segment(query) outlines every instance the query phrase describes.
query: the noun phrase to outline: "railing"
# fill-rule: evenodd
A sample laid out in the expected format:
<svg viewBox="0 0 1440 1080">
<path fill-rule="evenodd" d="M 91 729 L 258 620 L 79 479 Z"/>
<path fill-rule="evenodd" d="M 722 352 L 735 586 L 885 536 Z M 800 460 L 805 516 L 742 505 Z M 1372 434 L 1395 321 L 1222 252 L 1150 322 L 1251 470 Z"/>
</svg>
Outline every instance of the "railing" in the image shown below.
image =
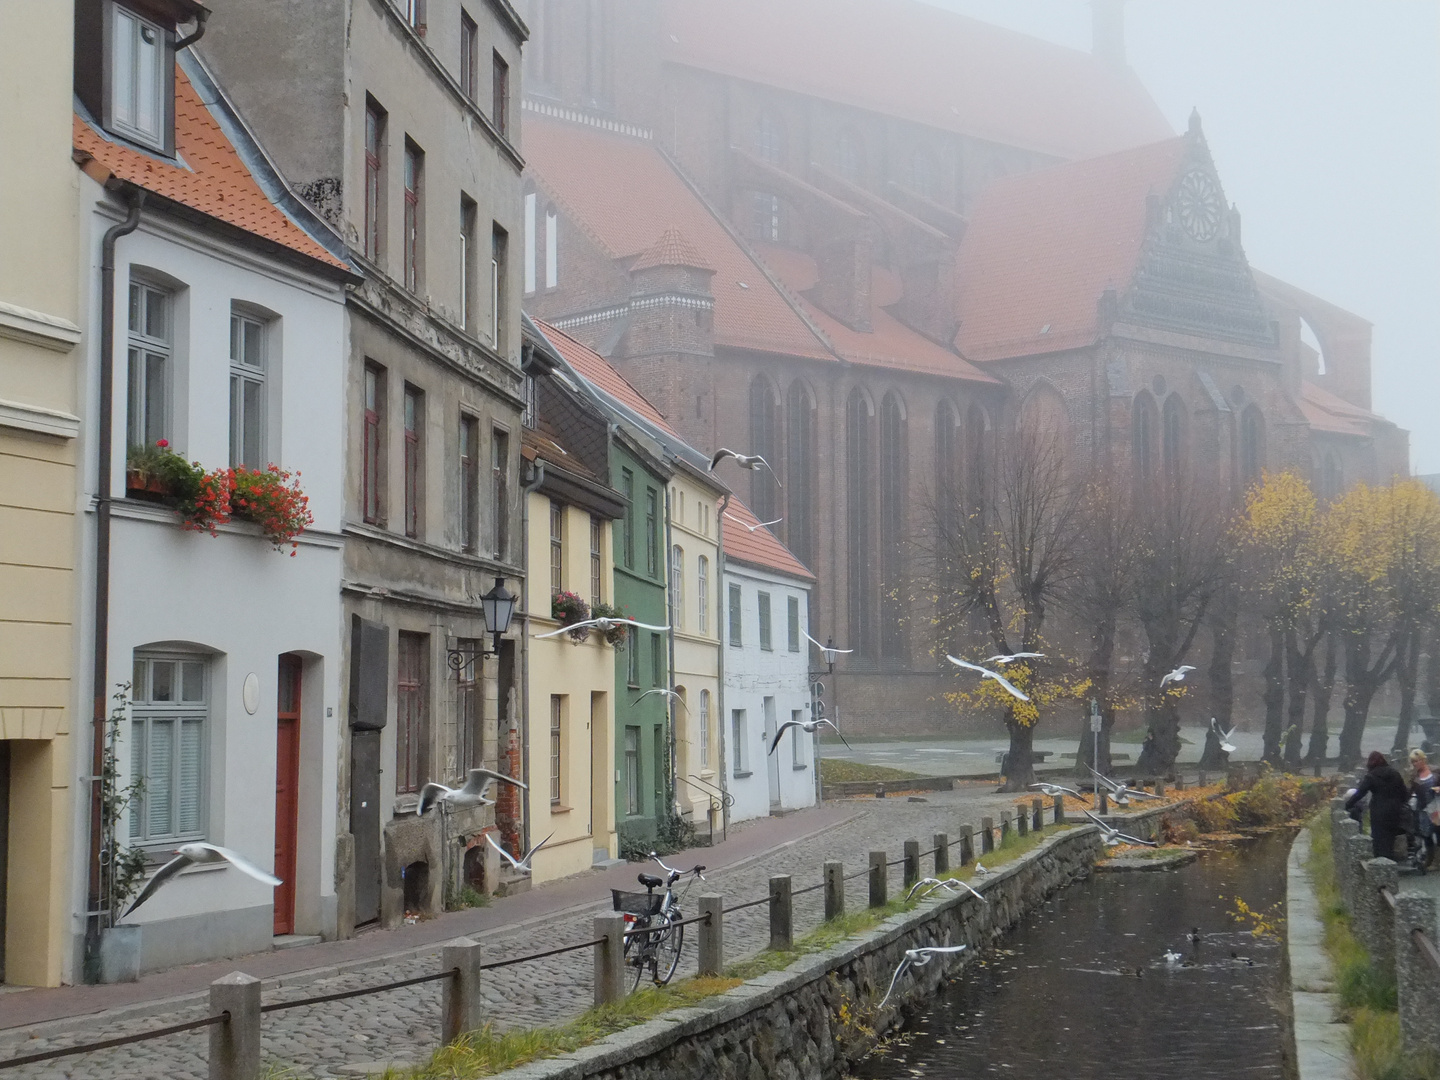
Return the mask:
<svg viewBox="0 0 1440 1080">
<path fill-rule="evenodd" d="M 1440 976 L 1440 952 L 1423 927 L 1413 927 L 1408 930 L 1408 935 L 1414 947 L 1436 976 Z M 1381 887 L 1378 891 L 1386 906 L 1393 915 L 1399 915 L 1400 905 L 1396 893 L 1390 887 Z"/>
<path fill-rule="evenodd" d="M 259 1080 L 263 1015 L 381 993 L 432 982 L 442 982 L 442 1041 L 447 1044 L 485 1024 L 480 986 L 481 973 L 549 958 L 560 954 L 591 949 L 595 956 L 594 1001 L 599 1006 L 624 997 L 624 939 L 650 934 L 655 928 L 626 929 L 622 913 L 609 912 L 595 917 L 593 938 L 529 954 L 482 963 L 480 944 L 466 937 L 443 945 L 440 971 L 380 984 L 261 1004 L 261 981 L 238 971 L 211 984 L 207 1016 L 142 1032 L 0 1060 L 2 1070 L 143 1042 L 202 1028 L 210 1028 L 208 1065 L 210 1080 Z M 958 839 L 936 833 L 931 847 L 922 852 L 918 841 L 907 841 L 901 859 L 889 860 L 883 851 L 870 852 L 867 867 L 847 875 L 841 862 L 826 862 L 821 882 L 793 890 L 790 875 L 772 875 L 766 895 L 727 907 L 719 894 L 703 894 L 698 897 L 699 914 L 669 924 L 678 927 L 699 924 L 698 970 L 701 975 L 719 975 L 723 968 L 724 917 L 768 904 L 771 950 L 793 950 L 793 898 L 824 889 L 826 921 L 844 915 L 844 881 L 869 877 L 869 907 L 883 907 L 888 901 L 888 869 L 903 865 L 905 888 L 911 888 L 920 877 L 920 858 L 932 856 L 936 875 L 948 872 L 950 849 L 960 846 L 959 867 L 976 858 L 975 829 L 963 824 Z M 998 830 L 990 817 L 981 820 L 982 851 L 993 851 L 996 831 L 1007 836 L 1011 822 L 1007 811 Z M 1042 827 L 1042 801 L 1036 798 L 1026 824 L 1038 832 Z M 1054 824 L 1065 823 L 1064 805 L 1058 796 L 1054 805 Z M 967 893 L 952 899 L 958 903 L 975 899 Z M 983 891 L 985 880 L 975 884 Z"/>
</svg>

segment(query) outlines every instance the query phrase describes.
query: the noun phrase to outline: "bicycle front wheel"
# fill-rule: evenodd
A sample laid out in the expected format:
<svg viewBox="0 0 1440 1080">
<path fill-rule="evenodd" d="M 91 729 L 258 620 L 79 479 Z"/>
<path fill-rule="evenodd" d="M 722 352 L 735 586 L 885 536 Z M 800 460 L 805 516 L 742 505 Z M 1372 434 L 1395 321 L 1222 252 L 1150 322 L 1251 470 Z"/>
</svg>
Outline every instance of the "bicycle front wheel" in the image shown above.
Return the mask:
<svg viewBox="0 0 1440 1080">
<path fill-rule="evenodd" d="M 665 986 L 670 982 L 678 968 L 683 947 L 684 927 L 679 925 L 668 925 L 658 932 L 660 936 L 655 946 L 655 981 L 657 985 Z M 677 910 L 673 917 L 678 921 L 680 916 Z"/>
</svg>

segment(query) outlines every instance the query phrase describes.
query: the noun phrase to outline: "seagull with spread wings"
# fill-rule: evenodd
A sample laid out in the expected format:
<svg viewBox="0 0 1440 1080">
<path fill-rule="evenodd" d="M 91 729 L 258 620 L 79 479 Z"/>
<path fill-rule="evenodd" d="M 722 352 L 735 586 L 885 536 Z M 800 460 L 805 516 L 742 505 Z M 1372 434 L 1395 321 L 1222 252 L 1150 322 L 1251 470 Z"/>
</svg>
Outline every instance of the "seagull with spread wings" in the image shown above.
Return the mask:
<svg viewBox="0 0 1440 1080">
<path fill-rule="evenodd" d="M 1122 843 L 1144 846 L 1157 847 L 1157 842 L 1141 839 L 1121 832 L 1117 829 L 1109 825 L 1088 810 L 1081 811 L 1101 829 L 1102 839 L 1105 846 L 1116 846 Z"/>
<path fill-rule="evenodd" d="M 965 945 L 941 947 L 936 946 L 906 950 L 904 957 L 896 969 L 886 993 L 877 1007 L 883 1009 L 902 974 L 911 967 L 922 967 L 927 965 L 935 955 L 960 953 L 966 949 Z"/>
<path fill-rule="evenodd" d="M 491 844 L 504 860 L 510 864 L 518 873 L 532 873 L 531 861 L 535 853 L 553 838 L 553 833 L 548 836 L 525 852 L 522 858 L 518 860 L 502 847 L 494 838 L 492 833 L 485 833 L 487 841 Z"/>
<path fill-rule="evenodd" d="M 542 634 L 534 635 L 535 639 L 546 639 L 556 637 L 583 628 L 595 628 L 604 633 L 616 625 L 626 625 L 656 632 L 669 632 L 670 627 L 642 623 L 629 618 L 601 617 L 568 624 L 560 629 Z"/>
<path fill-rule="evenodd" d="M 1039 790 L 1048 797 L 1053 797 L 1062 794 L 1067 794 L 1083 800 L 1085 796 L 1073 789 L 1060 785 L 1044 782 L 1029 785 L 1030 788 Z"/>
<path fill-rule="evenodd" d="M 1005 690 L 1020 701 L 1029 702 L 1030 698 L 1001 675 L 984 667 L 961 660 L 947 654 L 946 659 L 957 666 L 980 673 L 983 678 L 993 679 Z"/>
<path fill-rule="evenodd" d="M 1183 682 L 1187 674 L 1192 671 L 1197 670 L 1193 665 L 1181 665 L 1162 676 L 1160 685 L 1163 689 L 1167 684 Z"/>
<path fill-rule="evenodd" d="M 821 651 L 823 658 L 827 664 L 833 665 L 838 655 L 847 655 L 853 653 L 854 649 L 840 649 L 830 645 L 823 645 L 807 633 L 803 633 L 804 638 Z"/>
<path fill-rule="evenodd" d="M 769 521 L 761 522 L 752 525 L 740 518 L 733 515 L 728 512 L 724 512 L 723 516 L 745 527 L 749 532 L 753 533 L 757 531 L 761 528 L 767 528 L 779 524 L 784 520 L 783 517 Z"/>
<path fill-rule="evenodd" d="M 1235 730 L 1234 726 L 1228 731 L 1222 731 L 1216 718 L 1212 717 L 1210 724 L 1212 730 L 1216 736 L 1219 743 L 1219 747 L 1226 755 L 1236 752 L 1236 747 L 1231 740 Z"/>
<path fill-rule="evenodd" d="M 660 695 L 665 696 L 674 700 L 684 708 L 688 712 L 688 706 L 683 695 L 676 690 L 657 687 L 646 691 L 638 695 L 633 704 L 637 704 L 646 697 L 653 695 Z"/>
<path fill-rule="evenodd" d="M 849 750 L 850 745 L 838 728 L 830 719 L 822 717 L 814 720 L 788 720 L 781 724 L 777 729 L 769 750 L 767 756 L 773 755 L 778 747 L 784 734 L 788 729 L 797 727 L 809 734 L 814 734 L 822 725 L 830 727 L 842 740 Z"/>
<path fill-rule="evenodd" d="M 709 469 L 713 472 L 720 462 L 727 458 L 733 458 L 740 467 L 751 470 L 756 470 L 763 466 L 767 470 L 771 472 L 777 486 L 784 488 L 778 476 L 768 461 L 762 456 L 758 454 L 750 455 L 742 454 L 726 448 L 720 448 L 712 457 Z"/>
<path fill-rule="evenodd" d="M 486 797 L 494 782 L 499 781 L 510 784 L 523 790 L 528 790 L 527 785 L 510 776 L 483 768 L 469 769 L 465 784 L 457 789 L 433 782 L 425 784 L 421 789 L 416 815 L 422 816 L 431 808 L 442 804 L 451 809 L 460 809 L 481 805 L 492 806 L 495 801 Z"/>
<path fill-rule="evenodd" d="M 120 918 L 127 917 L 131 914 L 180 871 L 193 864 L 206 864 L 226 862 L 259 881 L 272 887 L 279 887 L 282 883 L 281 879 L 260 869 L 233 850 L 204 842 L 193 842 L 182 845 L 174 851 L 176 856 L 161 866 Z"/>
<path fill-rule="evenodd" d="M 1024 659 L 1037 659 L 1044 658 L 1046 654 L 1034 652 L 1018 652 L 1011 654 L 1000 654 L 986 659 L 984 663 L 994 663 L 1003 666 Z"/>
<path fill-rule="evenodd" d="M 1157 800 L 1161 798 L 1157 795 L 1140 789 L 1132 788 L 1122 782 L 1117 782 L 1101 774 L 1092 767 L 1087 766 L 1098 782 L 1109 791 L 1117 806 L 1123 806 L 1128 805 L 1131 796 Z"/>
<path fill-rule="evenodd" d="M 913 898 L 915 893 L 922 889 L 926 890 L 921 899 L 938 889 L 942 889 L 952 892 L 962 889 L 969 892 L 983 903 L 988 904 L 988 900 L 966 882 L 956 879 L 940 879 L 931 877 L 919 880 L 912 888 L 906 898 L 907 902 Z"/>
</svg>

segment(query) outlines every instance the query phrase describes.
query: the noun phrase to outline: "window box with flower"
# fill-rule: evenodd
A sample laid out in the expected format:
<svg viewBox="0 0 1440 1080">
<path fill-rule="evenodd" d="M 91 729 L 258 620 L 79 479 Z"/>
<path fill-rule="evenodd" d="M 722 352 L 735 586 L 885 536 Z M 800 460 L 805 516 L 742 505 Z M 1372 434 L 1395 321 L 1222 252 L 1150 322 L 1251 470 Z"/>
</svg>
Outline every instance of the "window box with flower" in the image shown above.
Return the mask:
<svg viewBox="0 0 1440 1080">
<path fill-rule="evenodd" d="M 271 463 L 265 470 L 254 470 L 239 466 L 232 470 L 233 486 L 231 497 L 232 514 L 237 518 L 255 522 L 277 551 L 284 551 L 289 545 L 289 554 L 294 557 L 297 547 L 296 538 L 313 523 L 313 516 L 308 506 L 308 499 L 299 486 L 299 472 L 292 473 Z"/>
<path fill-rule="evenodd" d="M 601 633 L 606 643 L 618 649 L 623 648 L 627 640 L 628 628 L 626 624 L 613 623 Z M 627 619 L 631 617 L 622 607 L 601 602 L 594 605 L 592 609 L 592 617 L 616 620 L 621 619 Z"/>
<path fill-rule="evenodd" d="M 578 594 L 564 590 L 552 593 L 552 604 L 551 617 L 563 627 L 570 627 L 590 619 L 590 607 Z M 577 642 L 584 642 L 589 637 L 590 627 L 580 627 L 571 631 L 571 637 Z"/>
</svg>

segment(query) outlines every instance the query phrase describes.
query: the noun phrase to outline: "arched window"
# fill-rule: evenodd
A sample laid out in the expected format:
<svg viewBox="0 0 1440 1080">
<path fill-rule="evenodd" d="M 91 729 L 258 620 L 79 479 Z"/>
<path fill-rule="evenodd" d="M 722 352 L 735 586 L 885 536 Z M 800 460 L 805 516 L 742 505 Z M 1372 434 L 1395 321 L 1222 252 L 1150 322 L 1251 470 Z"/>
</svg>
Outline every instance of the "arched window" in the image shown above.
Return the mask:
<svg viewBox="0 0 1440 1080">
<path fill-rule="evenodd" d="M 778 117 L 767 111 L 761 113 L 756 121 L 754 147 L 756 155 L 763 161 L 776 165 L 782 164 L 786 154 L 786 141 L 784 128 Z"/>
<path fill-rule="evenodd" d="M 935 418 L 935 495 L 937 511 L 937 526 L 947 534 L 958 524 L 959 506 L 962 498 L 959 468 L 959 451 L 960 433 L 956 411 L 949 401 L 942 399 L 937 403 Z"/>
<path fill-rule="evenodd" d="M 751 238 L 764 243 L 780 243 L 784 235 L 784 209 L 779 197 L 770 192 L 754 191 L 751 195 Z"/>
<path fill-rule="evenodd" d="M 779 452 L 779 409 L 778 394 L 768 377 L 762 374 L 753 379 L 750 390 L 750 445 L 747 452 L 761 455 L 777 471 L 782 467 Z M 751 494 L 750 505 L 761 521 L 768 521 L 780 516 L 777 512 L 779 501 L 775 475 L 765 468 L 751 471 Z"/>
<path fill-rule="evenodd" d="M 988 481 L 989 417 L 978 404 L 970 406 L 966 420 L 964 465 L 965 469 L 965 496 L 971 510 L 980 508 L 984 503 Z"/>
<path fill-rule="evenodd" d="M 1265 421 L 1258 407 L 1253 404 L 1245 408 L 1241 416 L 1240 435 L 1240 477 L 1243 487 L 1247 488 L 1260 479 L 1266 464 Z"/>
<path fill-rule="evenodd" d="M 1137 482 L 1147 482 L 1153 478 L 1157 458 L 1158 412 L 1153 396 L 1147 391 L 1143 391 L 1134 398 L 1132 410 L 1132 464 Z"/>
<path fill-rule="evenodd" d="M 803 381 L 797 380 L 788 387 L 786 405 L 786 499 L 788 504 L 783 534 L 791 551 L 808 567 L 814 568 L 815 541 L 814 536 L 814 492 L 818 482 L 815 469 L 816 454 L 815 401 L 809 388 Z"/>
<path fill-rule="evenodd" d="M 1344 489 L 1343 469 L 1338 456 L 1332 451 L 1327 451 L 1324 456 L 1321 473 L 1321 495 L 1328 499 L 1334 499 L 1343 493 Z"/>
<path fill-rule="evenodd" d="M 906 536 L 906 495 L 908 472 L 908 446 L 905 408 L 898 395 L 892 391 L 883 398 L 880 414 L 880 457 L 879 522 L 881 656 L 891 659 L 899 659 L 904 653 L 904 592 L 903 573 Z"/>
<path fill-rule="evenodd" d="M 909 167 L 909 179 L 911 188 L 918 194 L 930 200 L 937 200 L 939 192 L 939 171 L 934 158 L 927 150 L 919 149 L 912 154 Z"/>
<path fill-rule="evenodd" d="M 865 166 L 865 155 L 863 142 L 858 134 L 850 128 L 841 130 L 837 140 L 836 153 L 836 162 L 837 170 L 842 177 L 852 182 L 858 183 L 864 174 Z"/>
<path fill-rule="evenodd" d="M 700 766 L 703 772 L 711 769 L 710 709 L 710 691 L 702 688 L 700 695 L 698 724 L 699 728 L 700 754 Z"/>
<path fill-rule="evenodd" d="M 874 513 L 874 410 L 870 397 L 858 386 L 851 392 L 846 406 L 847 578 L 847 594 L 851 637 L 850 644 L 860 657 L 872 657 L 875 653 L 874 631 L 876 612 L 873 517 Z"/>
<path fill-rule="evenodd" d="M 673 545 L 671 553 L 670 584 L 672 626 L 678 631 L 684 631 L 684 597 L 685 591 L 684 554 L 682 546 Z"/>
<path fill-rule="evenodd" d="M 1017 419 L 1017 430 L 1023 431 L 1028 439 L 1040 447 L 1053 448 L 1062 454 L 1068 451 L 1070 436 L 1070 424 L 1063 397 L 1053 384 L 1042 380 L 1027 393 L 1021 405 Z"/>
<path fill-rule="evenodd" d="M 1183 478 L 1186 461 L 1186 419 L 1184 401 L 1176 394 L 1171 394 L 1165 401 L 1162 416 L 1162 460 L 1166 482 L 1173 486 Z"/>
<path fill-rule="evenodd" d="M 709 561 L 706 556 L 702 555 L 697 558 L 697 587 L 696 592 L 697 628 L 699 633 L 703 635 L 709 635 Z"/>
</svg>

